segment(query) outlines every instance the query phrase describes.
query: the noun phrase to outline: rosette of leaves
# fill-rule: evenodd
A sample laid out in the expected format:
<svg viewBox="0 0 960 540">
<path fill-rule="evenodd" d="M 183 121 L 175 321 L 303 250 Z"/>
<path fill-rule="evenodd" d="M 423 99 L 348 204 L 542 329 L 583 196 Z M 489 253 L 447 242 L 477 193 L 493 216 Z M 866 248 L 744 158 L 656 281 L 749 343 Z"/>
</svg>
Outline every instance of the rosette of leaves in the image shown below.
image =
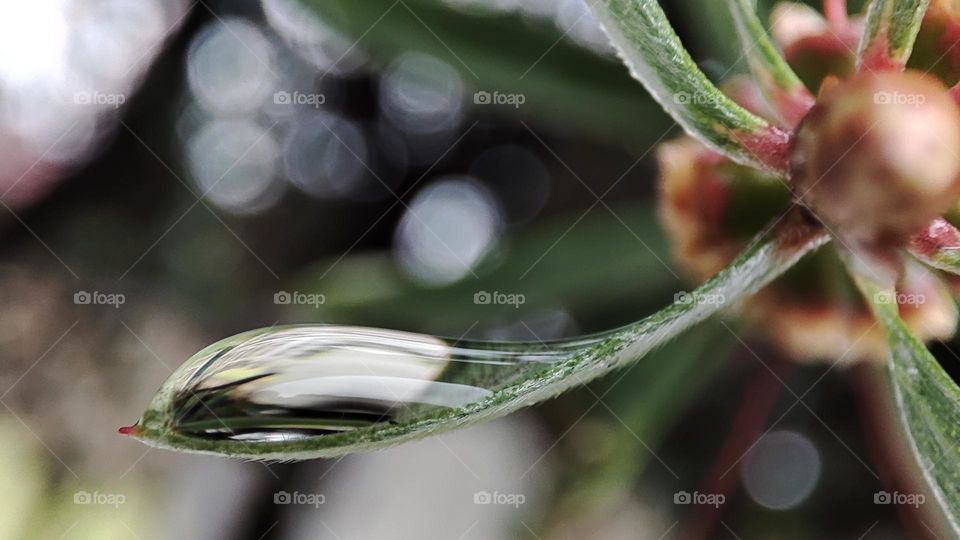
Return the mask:
<svg viewBox="0 0 960 540">
<path fill-rule="evenodd" d="M 873 0 L 863 20 L 849 20 L 844 1 L 826 0 L 825 18 L 798 5 L 794 14 L 808 18 L 775 41 L 757 17 L 751 0 L 727 0 L 754 80 L 727 95 L 705 76 L 684 48 L 656 0 L 600 0 L 591 6 L 628 69 L 698 145 L 696 167 L 684 177 L 698 189 L 708 177 L 717 189 L 684 190 L 693 222 L 705 213 L 715 218 L 712 242 L 690 242 L 686 255 L 706 281 L 670 306 L 631 325 L 595 336 L 559 342 L 466 344 L 434 338 L 388 333 L 390 346 L 420 347 L 414 356 L 442 362 L 418 376 L 484 390 L 440 406 L 407 408 L 401 415 L 387 405 L 380 416 L 323 418 L 322 428 L 305 430 L 321 420 L 300 410 L 294 420 L 284 416 L 297 407 L 259 407 L 255 412 L 232 399 L 239 395 L 273 395 L 269 382 L 291 358 L 323 363 L 330 337 L 366 331 L 335 327 L 268 329 L 246 333 L 213 345 L 191 358 L 164 384 L 138 423 L 123 431 L 158 447 L 254 459 L 307 459 L 377 449 L 502 416 L 537 403 L 643 359 L 650 352 L 724 308 L 741 305 L 749 314 L 753 294 L 792 283 L 781 278 L 799 262 L 828 253 L 846 272 L 845 281 L 863 294 L 851 304 L 869 314 L 887 339 L 880 360 L 888 363 L 892 390 L 905 435 L 955 533 L 960 530 L 960 390 L 925 347 L 924 340 L 952 334 L 956 324 L 955 308 L 946 308 L 939 331 L 924 333 L 901 300 L 911 272 L 936 277 L 960 273 L 960 234 L 950 221 L 960 189 L 960 113 L 944 76 L 906 70 L 916 38 L 924 25 L 941 32 L 942 25 L 925 22 L 927 0 Z M 369 369 L 362 355 L 383 353 L 367 343 L 351 350 L 352 365 L 338 355 L 338 365 Z M 737 219 L 735 236 L 723 229 L 729 209 L 751 216 L 768 216 L 766 223 Z M 474 353 L 508 370 L 456 363 Z M 819 50 L 830 53 L 830 62 L 810 63 Z M 806 66 L 802 80 L 787 60 Z M 675 213 L 673 226 L 683 228 L 682 214 Z M 926 40 L 935 51 L 942 42 Z"/>
</svg>

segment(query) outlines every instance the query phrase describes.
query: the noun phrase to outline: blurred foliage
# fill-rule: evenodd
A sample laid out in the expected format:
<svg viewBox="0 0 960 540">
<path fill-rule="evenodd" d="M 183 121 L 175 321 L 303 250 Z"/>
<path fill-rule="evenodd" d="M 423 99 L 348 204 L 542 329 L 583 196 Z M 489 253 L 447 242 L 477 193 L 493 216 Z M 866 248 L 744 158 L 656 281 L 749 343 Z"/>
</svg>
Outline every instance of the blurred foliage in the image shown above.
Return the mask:
<svg viewBox="0 0 960 540">
<path fill-rule="evenodd" d="M 548 523 L 562 522 L 562 517 L 576 512 L 591 513 L 604 506 L 611 506 L 629 494 L 641 482 L 640 478 L 669 430 L 725 363 L 734 343 L 734 337 L 717 322 L 705 325 L 686 339 L 672 343 L 622 373 L 616 373 L 579 393 L 578 399 L 588 402 L 601 398 L 605 404 L 591 411 L 591 418 L 603 423 L 604 429 L 596 429 L 591 445 L 596 451 L 585 460 L 582 455 L 570 455 L 564 460 L 567 465 L 561 472 L 561 486 Z"/>
<path fill-rule="evenodd" d="M 473 327 L 479 321 L 516 320 L 542 309 L 566 308 L 584 320 L 617 306 L 630 313 L 622 322 L 634 320 L 670 299 L 664 292 L 676 290 L 681 283 L 669 268 L 663 236 L 658 229 L 653 211 L 646 204 L 615 209 L 617 215 L 601 210 L 584 214 L 559 216 L 519 230 L 505 238 L 498 251 L 476 269 L 479 279 L 466 279 L 447 287 L 433 288 L 418 284 L 402 274 L 387 253 L 376 252 L 334 258 L 302 273 L 302 277 L 291 283 L 296 289 L 325 295 L 326 302 L 317 313 L 308 307 L 299 311 L 305 317 L 319 317 L 323 320 L 422 330 L 423 323 L 434 326 L 441 324 L 446 331 Z M 479 305 L 474 302 L 474 294 L 484 291 L 523 292 L 526 302 L 518 308 L 508 305 Z"/>
<path fill-rule="evenodd" d="M 525 107 L 536 112 L 538 122 L 572 131 L 582 131 L 636 148 L 645 149 L 673 123 L 630 76 L 616 58 L 600 56 L 572 43 L 547 23 L 525 20 L 517 15 L 479 9 L 469 13 L 449 7 L 435 0 L 412 0 L 397 4 L 389 0 L 305 0 L 307 4 L 336 29 L 353 39 L 382 66 L 408 50 L 420 51 L 444 60 L 461 73 L 463 81 L 475 91 L 525 94 Z"/>
</svg>

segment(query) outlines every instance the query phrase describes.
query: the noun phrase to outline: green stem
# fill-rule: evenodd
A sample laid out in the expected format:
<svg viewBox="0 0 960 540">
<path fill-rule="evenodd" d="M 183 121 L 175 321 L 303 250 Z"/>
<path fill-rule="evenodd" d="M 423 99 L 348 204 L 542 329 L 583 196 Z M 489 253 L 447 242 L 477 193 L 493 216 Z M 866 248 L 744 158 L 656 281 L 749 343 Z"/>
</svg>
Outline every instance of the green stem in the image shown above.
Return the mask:
<svg viewBox="0 0 960 540">
<path fill-rule="evenodd" d="M 772 42 L 756 14 L 753 0 L 727 0 L 728 7 L 732 15 L 742 48 L 746 55 L 752 73 L 769 103 L 781 115 L 788 126 L 792 127 L 798 124 L 814 104 L 814 98 L 794 72 Z"/>
<path fill-rule="evenodd" d="M 873 0 L 868 10 L 866 26 L 860 45 L 858 55 L 859 69 L 870 71 L 893 70 L 903 70 L 911 54 L 924 15 L 929 4 L 929 0 Z"/>
<path fill-rule="evenodd" d="M 698 67 L 680 41 L 656 0 L 600 0 L 592 5 L 592 9 L 634 77 L 643 83 L 647 90 L 686 131 L 711 148 L 740 163 L 763 169 L 785 177 L 788 173 L 787 156 L 791 135 L 741 107 L 721 92 Z"/>
</svg>

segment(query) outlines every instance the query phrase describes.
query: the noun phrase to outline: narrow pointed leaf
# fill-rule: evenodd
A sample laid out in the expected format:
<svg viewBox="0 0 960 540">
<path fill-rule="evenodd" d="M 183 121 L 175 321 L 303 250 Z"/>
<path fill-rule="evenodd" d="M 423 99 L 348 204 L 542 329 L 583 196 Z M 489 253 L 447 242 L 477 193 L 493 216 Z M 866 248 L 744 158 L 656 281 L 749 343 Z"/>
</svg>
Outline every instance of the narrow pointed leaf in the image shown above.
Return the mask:
<svg viewBox="0 0 960 540">
<path fill-rule="evenodd" d="M 911 238 L 910 253 L 923 262 L 933 267 L 952 274 L 960 275 L 960 230 L 942 218 L 937 218 L 928 225 L 926 229 Z"/>
<path fill-rule="evenodd" d="M 769 103 L 782 117 L 789 127 L 797 125 L 814 103 L 814 98 L 789 65 L 771 40 L 756 14 L 755 5 L 752 0 L 727 0 L 727 4 L 733 18 L 742 49 L 746 54 L 751 71 Z"/>
<path fill-rule="evenodd" d="M 648 91 L 687 132 L 712 148 L 743 164 L 753 165 L 785 176 L 787 170 L 786 157 L 790 139 L 789 134 L 747 111 L 722 93 L 697 66 L 683 46 L 656 0 L 599 0 L 590 6 L 633 76 L 643 83 Z"/>
<path fill-rule="evenodd" d="M 953 532 L 960 536 L 960 390 L 921 341 L 912 334 L 900 316 L 894 288 L 891 283 L 871 279 L 862 272 L 855 272 L 855 279 L 879 324 L 885 332 L 891 352 L 889 366 L 892 388 L 903 429 L 924 478 L 942 509 Z"/>
<path fill-rule="evenodd" d="M 731 265 L 690 294 L 680 295 L 674 304 L 634 324 L 600 335 L 553 343 L 467 343 L 396 331 L 322 325 L 263 329 L 241 334 L 209 346 L 186 362 L 163 385 L 138 423 L 122 431 L 150 444 L 181 450 L 255 459 L 288 460 L 335 456 L 357 451 L 372 450 L 502 416 L 547 399 L 634 362 L 687 329 L 774 279 L 805 254 L 825 243 L 829 237 L 797 220 L 788 219 L 773 231 L 756 239 Z"/>
<path fill-rule="evenodd" d="M 921 22 L 929 4 L 929 0 L 873 0 L 868 11 L 865 31 L 860 44 L 858 56 L 861 70 L 877 70 L 904 69 L 912 51 Z"/>
</svg>

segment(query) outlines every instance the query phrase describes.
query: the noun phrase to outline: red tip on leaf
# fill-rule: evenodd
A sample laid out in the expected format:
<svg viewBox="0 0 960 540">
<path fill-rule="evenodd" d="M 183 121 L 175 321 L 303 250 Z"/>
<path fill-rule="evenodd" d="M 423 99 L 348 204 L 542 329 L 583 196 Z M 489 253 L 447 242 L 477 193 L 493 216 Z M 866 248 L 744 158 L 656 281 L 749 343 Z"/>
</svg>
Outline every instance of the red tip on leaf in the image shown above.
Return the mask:
<svg viewBox="0 0 960 540">
<path fill-rule="evenodd" d="M 955 249 L 960 246 L 960 232 L 952 224 L 941 218 L 937 218 L 930 223 L 925 229 L 912 237 L 910 247 L 919 254 L 926 256 L 932 256 L 943 249 Z"/>
<path fill-rule="evenodd" d="M 864 51 L 860 67 L 860 71 L 880 72 L 881 71 L 902 71 L 905 66 L 890 56 L 888 48 L 889 43 L 886 30 L 882 30 L 873 43 L 868 49 Z"/>
<path fill-rule="evenodd" d="M 749 152 L 763 164 L 773 170 L 783 172 L 788 172 L 788 156 L 792 138 L 792 134 L 784 130 L 772 126 L 763 132 L 759 133 L 733 133 L 733 137 Z"/>
<path fill-rule="evenodd" d="M 137 435 L 138 431 L 136 425 L 132 425 L 130 426 L 125 426 L 118 428 L 118 433 L 122 435 L 129 436 Z"/>
</svg>

